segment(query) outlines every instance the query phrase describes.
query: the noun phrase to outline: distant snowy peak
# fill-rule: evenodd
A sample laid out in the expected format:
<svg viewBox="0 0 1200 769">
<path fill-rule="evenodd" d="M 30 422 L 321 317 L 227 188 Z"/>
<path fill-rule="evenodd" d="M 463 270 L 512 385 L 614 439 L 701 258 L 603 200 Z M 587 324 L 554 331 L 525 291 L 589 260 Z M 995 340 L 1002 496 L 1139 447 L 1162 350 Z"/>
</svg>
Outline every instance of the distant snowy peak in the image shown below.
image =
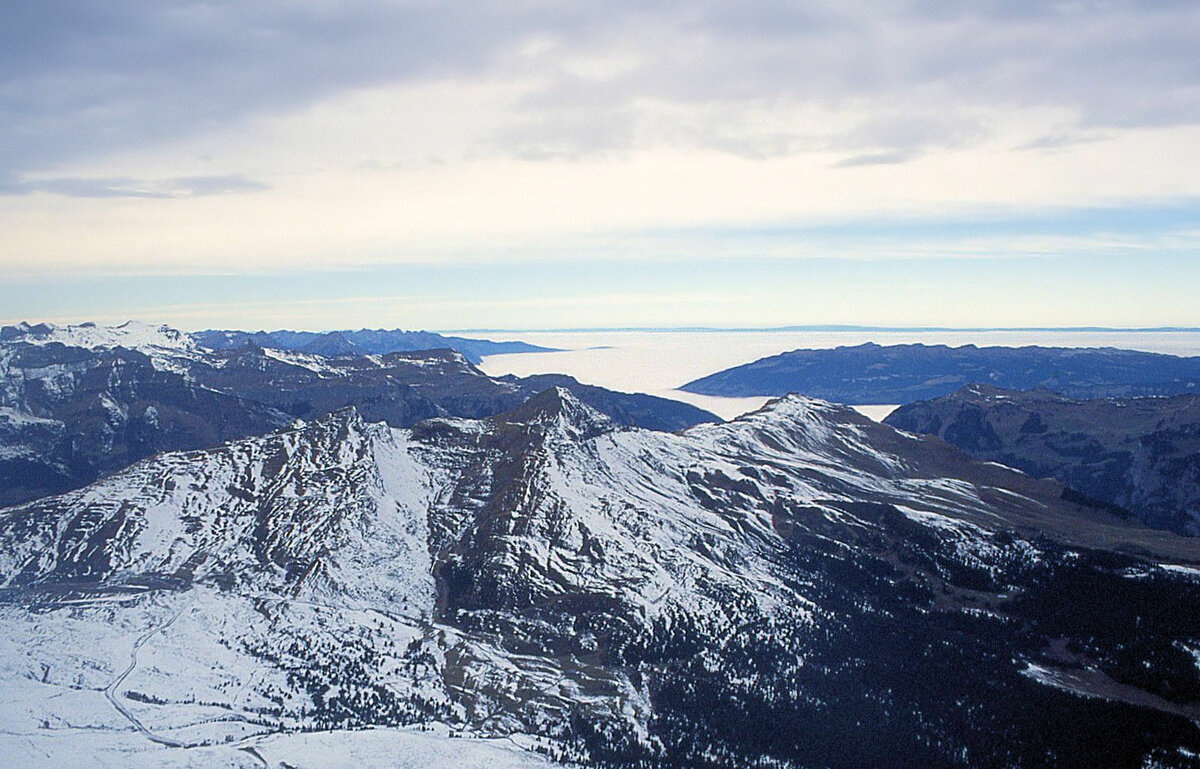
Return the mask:
<svg viewBox="0 0 1200 769">
<path fill-rule="evenodd" d="M 97 350 L 122 347 L 148 353 L 168 351 L 191 353 L 196 351 L 196 344 L 189 335 L 166 325 L 154 325 L 137 321 L 128 321 L 116 326 L 104 326 L 91 323 L 62 326 L 44 323 L 33 325 L 23 322 L 14 326 L 0 327 L 0 342 L 24 342 L 32 344 L 60 343 L 68 346 Z"/>
</svg>

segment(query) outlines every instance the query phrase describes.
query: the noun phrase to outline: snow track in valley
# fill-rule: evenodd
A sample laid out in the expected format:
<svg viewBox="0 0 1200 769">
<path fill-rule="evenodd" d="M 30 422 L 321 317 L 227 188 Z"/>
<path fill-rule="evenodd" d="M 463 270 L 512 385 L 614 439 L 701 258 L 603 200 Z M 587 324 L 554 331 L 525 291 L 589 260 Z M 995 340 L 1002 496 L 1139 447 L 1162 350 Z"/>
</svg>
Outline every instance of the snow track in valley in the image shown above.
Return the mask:
<svg viewBox="0 0 1200 769">
<path fill-rule="evenodd" d="M 151 731 L 121 703 L 117 691 L 138 665 L 138 650 L 155 635 L 167 629 L 190 608 L 190 604 L 175 613 L 165 622 L 150 629 L 136 639 L 130 653 L 130 662 L 127 668 L 105 688 L 104 692 L 106 697 L 116 710 L 133 725 L 135 729 L 148 739 L 156 743 L 169 747 L 190 747 L 181 742 L 160 736 Z"/>
</svg>

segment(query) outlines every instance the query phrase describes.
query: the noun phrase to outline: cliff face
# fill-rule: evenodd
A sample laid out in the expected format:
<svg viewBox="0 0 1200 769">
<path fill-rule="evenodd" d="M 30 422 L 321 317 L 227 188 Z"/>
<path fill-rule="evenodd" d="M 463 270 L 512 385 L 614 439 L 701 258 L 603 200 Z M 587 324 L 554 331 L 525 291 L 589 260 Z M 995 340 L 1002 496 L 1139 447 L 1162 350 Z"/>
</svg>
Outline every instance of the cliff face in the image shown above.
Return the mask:
<svg viewBox="0 0 1200 769">
<path fill-rule="evenodd" d="M 1006 464 L 1038 477 L 1053 477 L 1087 498 L 1125 510 L 1148 525 L 1187 534 L 1200 534 L 1200 396 L 1186 395 L 1157 398 L 1077 400 L 1043 390 L 1024 393 L 974 385 L 936 400 L 914 403 L 894 411 L 885 423 L 908 432 L 936 435 L 976 457 Z"/>
</svg>

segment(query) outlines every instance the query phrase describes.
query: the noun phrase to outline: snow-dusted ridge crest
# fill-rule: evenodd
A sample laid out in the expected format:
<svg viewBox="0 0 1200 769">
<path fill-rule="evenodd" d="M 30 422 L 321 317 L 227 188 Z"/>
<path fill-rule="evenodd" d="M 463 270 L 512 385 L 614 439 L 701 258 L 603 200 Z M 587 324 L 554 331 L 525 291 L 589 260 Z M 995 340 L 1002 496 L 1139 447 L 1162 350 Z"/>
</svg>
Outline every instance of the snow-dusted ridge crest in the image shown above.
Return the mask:
<svg viewBox="0 0 1200 769">
<path fill-rule="evenodd" d="M 314 419 L 347 406 L 356 406 L 366 419 L 404 428 L 435 416 L 485 417 L 513 409 L 535 394 L 555 385 L 563 385 L 619 422 L 672 431 L 716 417 L 687 404 L 647 395 L 618 393 L 584 385 L 564 375 L 490 378 L 463 354 L 451 349 L 410 350 L 373 354 L 330 354 L 263 347 L 248 336 L 242 346 L 215 350 L 195 346 L 190 338 L 168 328 L 131 323 L 116 327 L 31 325 L 7 326 L 0 330 L 0 508 L 82 487 L 156 453 L 207 448 L 284 427 L 296 419 Z"/>
<path fill-rule="evenodd" d="M 149 749 L 253 764 L 294 729 L 337 730 L 440 724 L 474 736 L 505 737 L 557 757 L 622 766 L 887 765 L 887 750 L 920 757 L 922 765 L 1008 765 L 1065 750 L 1095 732 L 1095 759 L 1113 749 L 1114 721 L 1140 723 L 1129 755 L 1200 747 L 1176 722 L 1190 711 L 1130 676 L 1144 665 L 1184 687 L 1188 678 L 1159 648 L 1196 648 L 1185 618 L 1200 607 L 1200 584 L 1160 564 L 1200 563 L 1195 542 L 1131 526 L 1061 500 L 1061 487 L 965 457 L 938 440 L 906 435 L 824 402 L 789 396 L 736 421 L 670 434 L 618 426 L 564 389 L 550 389 L 511 411 L 481 420 L 439 417 L 403 429 L 367 422 L 353 409 L 209 450 L 158 455 L 83 489 L 0 512 L 0 619 L 11 632 L 0 648 L 0 674 L 23 704 L 0 717 L 31 743 L 0 736 L 0 748 L 25 756 L 108 730 L 129 755 Z M 1024 671 L 1059 669 L 1070 634 L 1091 686 L 1108 685 L 1105 697 L 1046 685 Z M 1108 595 L 1137 589 L 1135 600 L 1097 603 L 1070 628 L 1057 621 L 1080 591 L 1091 580 Z M 1130 606 L 1156 614 L 1152 632 L 1132 641 L 1115 633 Z M 954 718 L 965 707 L 983 720 L 964 726 Z"/>
<path fill-rule="evenodd" d="M 183 353 L 191 353 L 197 350 L 196 344 L 188 334 L 166 325 L 157 325 L 131 320 L 115 326 L 98 325 L 94 323 L 60 326 L 46 323 L 32 324 L 25 322 L 12 326 L 5 326 L 0 333 L 0 341 L 18 341 L 34 344 L 60 343 L 69 346 L 96 350 L 123 347 L 149 353 L 172 351 Z"/>
<path fill-rule="evenodd" d="M 428 490 L 405 453 L 403 433 L 365 423 L 351 407 L 315 422 L 259 438 L 244 439 L 210 451 L 159 455 L 79 491 L 14 510 L 4 518 L 3 531 L 13 542 L 0 559 L 3 586 L 53 579 L 97 584 L 153 579 L 195 582 L 230 580 L 260 591 L 304 590 L 313 596 L 336 594 L 343 600 L 362 601 L 381 608 L 409 606 L 415 614 L 428 616 L 431 588 L 423 522 Z M 382 586 L 361 559 L 389 560 L 392 580 Z"/>
</svg>

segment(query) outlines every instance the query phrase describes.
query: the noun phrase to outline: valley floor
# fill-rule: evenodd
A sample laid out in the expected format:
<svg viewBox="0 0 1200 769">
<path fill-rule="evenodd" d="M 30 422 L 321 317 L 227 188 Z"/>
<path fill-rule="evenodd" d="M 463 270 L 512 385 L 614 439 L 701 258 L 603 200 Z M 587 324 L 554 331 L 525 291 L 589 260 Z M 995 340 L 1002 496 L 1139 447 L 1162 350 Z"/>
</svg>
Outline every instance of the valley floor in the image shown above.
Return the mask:
<svg viewBox="0 0 1200 769">
<path fill-rule="evenodd" d="M 0 644 L 0 766 L 28 769 L 61 769 L 67 756 L 73 769 L 256 769 L 263 766 L 332 769 L 383 766 L 398 769 L 533 769 L 554 765 L 532 752 L 534 741 L 521 735 L 487 739 L 464 735 L 440 724 L 415 727 L 314 731 L 279 731 L 279 725 L 260 723 L 239 690 L 226 688 L 223 698 L 221 682 L 243 677 L 246 690 L 252 688 L 255 676 L 241 655 L 222 654 L 220 634 L 196 633 L 196 625 L 210 621 L 212 611 L 230 608 L 218 597 L 201 589 L 184 594 L 158 593 L 123 602 L 108 598 L 29 613 L 0 605 L 0 624 L 6 630 Z M 164 702 L 172 692 L 188 702 Z M 105 604 L 123 608 L 111 614 Z"/>
</svg>

